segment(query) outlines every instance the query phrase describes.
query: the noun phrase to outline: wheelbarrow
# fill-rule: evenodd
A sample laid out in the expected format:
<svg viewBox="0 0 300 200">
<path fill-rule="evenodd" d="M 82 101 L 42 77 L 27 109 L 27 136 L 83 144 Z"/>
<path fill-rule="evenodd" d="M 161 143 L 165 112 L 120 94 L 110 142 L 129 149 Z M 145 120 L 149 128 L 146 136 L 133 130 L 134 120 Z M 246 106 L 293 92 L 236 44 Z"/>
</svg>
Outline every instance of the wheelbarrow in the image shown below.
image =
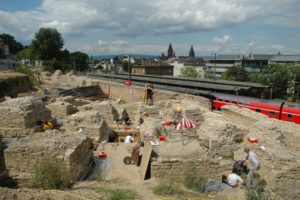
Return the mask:
<svg viewBox="0 0 300 200">
<path fill-rule="evenodd" d="M 131 154 L 131 156 L 125 156 L 123 160 L 123 163 L 126 165 L 135 164 L 139 166 L 140 162 L 140 157 L 141 159 L 140 152 L 140 146 L 142 145 L 138 144 L 137 145 L 133 147 L 129 146 L 126 147 L 127 152 Z"/>
</svg>

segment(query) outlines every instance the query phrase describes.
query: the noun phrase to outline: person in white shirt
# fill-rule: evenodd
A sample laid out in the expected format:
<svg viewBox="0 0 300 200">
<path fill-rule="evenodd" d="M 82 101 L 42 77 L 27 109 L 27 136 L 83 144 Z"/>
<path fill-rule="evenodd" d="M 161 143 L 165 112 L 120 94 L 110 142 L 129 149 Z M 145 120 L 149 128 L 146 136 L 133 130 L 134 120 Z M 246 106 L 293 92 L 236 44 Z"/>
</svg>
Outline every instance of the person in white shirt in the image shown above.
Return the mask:
<svg viewBox="0 0 300 200">
<path fill-rule="evenodd" d="M 230 174 L 226 177 L 224 174 L 222 177 L 222 183 L 226 183 L 231 186 L 233 187 L 237 187 L 242 185 L 243 183 L 243 179 L 241 177 L 234 173 L 233 173 L 231 174 Z"/>
<path fill-rule="evenodd" d="M 134 142 L 134 138 L 133 138 L 132 134 L 128 134 L 125 139 L 124 143 L 130 143 Z"/>
<path fill-rule="evenodd" d="M 253 182 L 254 176 L 259 169 L 260 169 L 261 163 L 259 157 L 254 152 L 250 151 L 250 148 L 246 147 L 245 146 L 244 151 L 246 154 L 247 152 L 247 156 L 246 158 L 249 162 L 249 167 L 248 165 L 249 171 L 247 178 L 247 187 L 249 188 L 253 187 Z"/>
</svg>

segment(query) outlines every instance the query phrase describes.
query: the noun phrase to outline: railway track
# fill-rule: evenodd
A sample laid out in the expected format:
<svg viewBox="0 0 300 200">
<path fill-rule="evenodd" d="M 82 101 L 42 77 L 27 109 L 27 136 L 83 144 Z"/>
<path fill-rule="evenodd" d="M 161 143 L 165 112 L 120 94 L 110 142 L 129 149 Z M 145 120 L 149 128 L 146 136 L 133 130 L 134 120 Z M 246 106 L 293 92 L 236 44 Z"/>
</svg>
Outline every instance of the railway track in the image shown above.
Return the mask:
<svg viewBox="0 0 300 200">
<path fill-rule="evenodd" d="M 267 86 L 255 83 L 251 83 L 230 81 L 219 80 L 199 79 L 180 78 L 174 77 L 163 76 L 145 75 L 141 75 L 131 74 L 130 77 L 132 85 L 144 87 L 146 82 L 150 82 L 154 84 L 155 88 L 165 90 L 178 92 L 190 94 L 200 96 L 211 97 L 212 93 L 223 93 L 228 94 L 239 95 L 239 91 L 247 91 L 253 88 L 265 89 Z M 91 73 L 87 75 L 92 78 L 120 83 L 123 83 L 124 81 L 129 79 L 129 74 L 110 75 L 112 74 L 97 74 Z"/>
</svg>

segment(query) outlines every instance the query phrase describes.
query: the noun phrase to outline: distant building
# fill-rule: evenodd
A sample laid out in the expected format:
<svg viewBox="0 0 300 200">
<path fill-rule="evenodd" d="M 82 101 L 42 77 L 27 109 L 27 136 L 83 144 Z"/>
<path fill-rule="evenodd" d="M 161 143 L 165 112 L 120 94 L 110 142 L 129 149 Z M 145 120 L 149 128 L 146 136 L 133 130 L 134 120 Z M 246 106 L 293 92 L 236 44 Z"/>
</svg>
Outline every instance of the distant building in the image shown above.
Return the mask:
<svg viewBox="0 0 300 200">
<path fill-rule="evenodd" d="M 192 45 L 189 52 L 189 58 L 195 58 L 195 53 Z"/>
<path fill-rule="evenodd" d="M 269 60 L 269 64 L 300 64 L 300 55 L 278 55 L 274 56 Z"/>
<path fill-rule="evenodd" d="M 174 72 L 174 66 L 167 64 L 169 63 L 150 61 L 146 61 L 148 62 L 143 62 L 139 65 L 136 64 L 132 66 L 132 73 L 135 74 L 153 75 L 168 76 L 173 76 Z"/>
<path fill-rule="evenodd" d="M 265 66 L 266 67 L 269 63 L 269 60 L 276 55 L 268 54 L 253 54 L 251 53 L 247 56 L 249 57 L 244 57 L 242 61 L 242 66 L 249 72 L 261 72 Z"/>
<path fill-rule="evenodd" d="M 180 58 L 172 60 L 167 60 L 169 61 L 168 63 L 174 66 L 174 76 L 180 76 L 181 74 L 181 69 L 185 67 L 195 67 L 199 75 L 199 78 L 203 78 L 205 73 L 204 69 L 205 67 L 205 62 L 203 58 L 194 58 L 180 57 Z"/>
<path fill-rule="evenodd" d="M 206 59 L 206 70 L 208 69 L 213 71 L 214 75 L 214 76 L 216 79 L 220 79 L 223 72 L 225 72 L 225 71 L 233 66 L 241 66 L 244 56 L 240 54 L 235 54 L 237 55 L 231 54 L 233 55 L 215 55 L 214 57 L 210 57 Z"/>
<path fill-rule="evenodd" d="M 176 56 L 175 55 L 175 54 L 172 47 L 171 43 L 170 43 L 168 48 L 168 52 L 167 57 L 168 59 Z"/>
</svg>

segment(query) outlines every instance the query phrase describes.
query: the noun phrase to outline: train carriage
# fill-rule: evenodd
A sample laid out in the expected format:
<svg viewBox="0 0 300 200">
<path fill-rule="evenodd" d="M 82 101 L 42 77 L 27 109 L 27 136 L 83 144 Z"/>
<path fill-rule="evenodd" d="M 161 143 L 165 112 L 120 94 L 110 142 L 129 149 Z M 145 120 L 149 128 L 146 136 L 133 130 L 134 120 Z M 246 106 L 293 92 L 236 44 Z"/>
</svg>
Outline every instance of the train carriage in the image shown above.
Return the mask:
<svg viewBox="0 0 300 200">
<path fill-rule="evenodd" d="M 211 103 L 212 109 L 217 110 L 221 110 L 221 107 L 225 105 L 233 105 L 237 106 L 241 108 L 246 108 L 256 112 L 262 113 L 270 118 L 275 118 L 281 120 L 292 122 L 300 124 L 300 105 L 296 103 L 284 102 L 273 100 L 268 100 L 249 97 L 230 95 L 226 94 L 214 93 L 211 97 Z"/>
</svg>

